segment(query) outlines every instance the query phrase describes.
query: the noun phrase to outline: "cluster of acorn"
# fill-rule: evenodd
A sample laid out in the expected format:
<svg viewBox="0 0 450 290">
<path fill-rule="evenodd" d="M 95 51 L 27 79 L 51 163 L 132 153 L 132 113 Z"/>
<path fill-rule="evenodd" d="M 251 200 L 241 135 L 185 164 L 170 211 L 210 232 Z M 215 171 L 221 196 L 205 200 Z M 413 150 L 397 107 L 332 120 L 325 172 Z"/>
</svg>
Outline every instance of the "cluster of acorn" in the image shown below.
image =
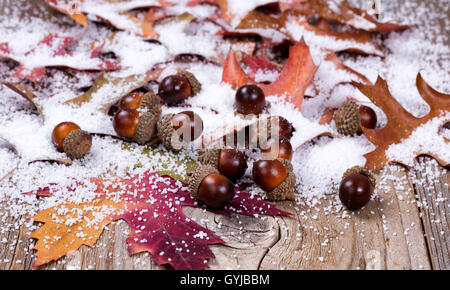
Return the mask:
<svg viewBox="0 0 450 290">
<path fill-rule="evenodd" d="M 120 99 L 118 103 L 113 106 L 116 108 L 113 119 L 113 126 L 117 134 L 121 137 L 140 144 L 145 144 L 151 139 L 157 135 L 160 141 L 168 148 L 174 150 L 180 149 L 187 144 L 178 141 L 183 141 L 183 135 L 179 136 L 174 133 L 184 124 L 189 124 L 191 128 L 191 142 L 199 137 L 202 131 L 203 123 L 200 117 L 192 111 L 186 111 L 175 114 L 168 114 L 161 117 L 161 101 L 168 105 L 175 105 L 181 103 L 186 99 L 197 94 L 201 88 L 200 84 L 190 72 L 182 71 L 177 74 L 168 76 L 163 79 L 159 86 L 158 96 L 151 91 L 146 92 L 138 90 L 134 91 Z M 58 151 L 65 152 L 70 159 L 78 159 L 83 157 L 89 152 L 92 145 L 92 139 L 91 134 L 83 130 L 76 124 L 72 122 L 62 122 L 55 127 L 52 133 L 52 141 Z"/>
<path fill-rule="evenodd" d="M 168 149 L 175 150 L 184 148 L 186 140 L 175 131 L 187 123 L 191 132 L 189 141 L 193 141 L 202 135 L 203 122 L 199 116 L 191 111 L 185 111 L 175 114 L 167 114 L 161 117 L 161 102 L 172 107 L 199 93 L 201 85 L 192 74 L 186 71 L 182 71 L 177 74 L 168 76 L 159 84 L 158 94 L 137 90 L 123 97 L 115 106 L 113 126 L 118 135 L 139 144 L 145 144 L 156 136 Z M 244 175 L 248 166 L 245 153 L 236 149 L 213 149 L 206 152 L 199 158 L 201 164 L 190 176 L 189 187 L 192 195 L 212 208 L 222 208 L 233 199 L 235 188 L 233 183 Z M 267 128 L 271 130 L 278 130 L 279 139 L 268 138 L 266 145 L 268 149 L 261 149 L 263 159 L 254 162 L 252 171 L 255 184 L 265 191 L 270 201 L 294 200 L 295 175 L 290 161 L 292 157 L 292 146 L 290 142 L 294 128 L 286 119 L 277 116 L 278 120 L 278 128 Z M 340 200 L 351 210 L 359 209 L 369 201 L 375 185 L 374 179 L 370 173 L 359 167 L 349 169 L 344 175 L 339 191 Z M 73 122 L 64 122 L 57 125 L 52 132 L 52 141 L 58 150 L 64 152 L 72 159 L 82 158 L 89 152 L 92 144 L 92 136 Z M 371 108 L 364 106 L 358 107 L 354 102 L 345 101 L 335 114 L 335 121 L 339 132 L 345 135 L 354 134 L 361 131 L 361 126 L 373 129 L 376 125 L 376 115 Z M 250 84 L 237 89 L 234 105 L 238 114 L 246 115 L 251 114 L 259 115 L 267 106 L 263 91 L 257 86 Z M 266 136 L 272 136 L 270 131 Z M 271 146 L 278 142 L 277 146 Z"/>
<path fill-rule="evenodd" d="M 211 208 L 222 208 L 233 199 L 235 192 L 234 182 L 241 178 L 245 173 L 248 166 L 246 153 L 236 149 L 210 149 L 199 157 L 200 164 L 190 176 L 189 187 L 190 191 L 193 196 Z M 290 140 L 294 130 L 291 124 L 285 119 L 281 117 L 269 117 L 278 119 L 278 128 L 269 128 L 269 130 L 278 130 L 278 138 L 269 137 L 265 147 L 261 150 L 263 159 L 253 162 L 252 175 L 254 183 L 265 191 L 268 199 L 272 201 L 289 200 L 294 200 L 294 186 L 296 180 L 291 162 L 293 149 Z M 235 96 L 235 106 L 237 113 L 244 115 L 252 114 L 259 115 L 267 105 L 263 91 L 256 85 L 248 84 L 238 89 Z M 267 136 L 272 136 L 269 131 Z"/>
<path fill-rule="evenodd" d="M 185 111 L 175 114 L 167 114 L 161 117 L 161 102 L 169 106 L 178 105 L 188 98 L 194 96 L 199 93 L 201 89 L 201 85 L 191 72 L 181 71 L 177 74 L 165 77 L 159 85 L 158 94 L 149 91 L 145 93 L 141 91 L 135 91 L 124 97 L 117 104 L 118 110 L 114 113 L 113 126 L 117 134 L 122 137 L 133 141 L 139 144 L 146 144 L 151 139 L 156 136 L 168 149 L 175 150 L 182 149 L 201 135 L 203 128 L 203 121 L 198 115 L 191 111 Z M 183 138 L 183 134 L 176 134 L 176 131 L 185 125 L 190 125 L 190 138 Z"/>
<path fill-rule="evenodd" d="M 362 167 L 356 166 L 347 170 L 343 175 L 339 190 L 339 197 L 342 203 L 350 210 L 357 210 L 361 208 L 369 202 L 374 191 L 375 185 L 375 179 L 371 173 Z M 338 132 L 343 135 L 347 135 L 362 134 L 362 127 L 369 129 L 375 129 L 377 122 L 377 115 L 373 109 L 365 105 L 358 106 L 358 104 L 350 100 L 347 100 L 340 105 L 334 116 L 334 119 Z"/>
</svg>

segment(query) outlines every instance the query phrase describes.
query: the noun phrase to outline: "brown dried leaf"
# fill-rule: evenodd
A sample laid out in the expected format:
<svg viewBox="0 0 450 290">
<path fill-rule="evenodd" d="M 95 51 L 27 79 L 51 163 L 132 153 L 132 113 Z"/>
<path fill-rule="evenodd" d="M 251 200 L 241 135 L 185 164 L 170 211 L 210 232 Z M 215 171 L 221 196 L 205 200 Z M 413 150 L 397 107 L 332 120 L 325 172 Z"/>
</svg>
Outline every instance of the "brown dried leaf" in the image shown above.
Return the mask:
<svg viewBox="0 0 450 290">
<path fill-rule="evenodd" d="M 430 110 L 428 114 L 420 118 L 416 118 L 401 106 L 390 93 L 386 81 L 379 77 L 374 85 L 366 85 L 354 82 L 352 83 L 375 104 L 383 110 L 387 117 L 388 121 L 385 127 L 380 129 L 362 129 L 368 140 L 376 146 L 375 150 L 366 154 L 366 168 L 373 170 L 378 170 L 388 163 L 394 161 L 409 165 L 413 162 L 398 160 L 389 160 L 386 152 L 391 145 L 401 143 L 410 136 L 416 128 L 427 123 L 432 119 L 437 117 L 444 116 L 443 124 L 449 121 L 448 115 L 450 111 L 450 95 L 446 95 L 438 92 L 432 88 L 425 82 L 419 73 L 416 80 L 417 89 L 424 100 L 430 106 Z M 422 148 L 421 152 L 414 152 L 415 156 L 422 155 L 429 155 L 433 157 L 443 166 L 448 166 L 449 162 L 440 156 L 435 152 L 430 152 L 431 148 Z"/>
</svg>

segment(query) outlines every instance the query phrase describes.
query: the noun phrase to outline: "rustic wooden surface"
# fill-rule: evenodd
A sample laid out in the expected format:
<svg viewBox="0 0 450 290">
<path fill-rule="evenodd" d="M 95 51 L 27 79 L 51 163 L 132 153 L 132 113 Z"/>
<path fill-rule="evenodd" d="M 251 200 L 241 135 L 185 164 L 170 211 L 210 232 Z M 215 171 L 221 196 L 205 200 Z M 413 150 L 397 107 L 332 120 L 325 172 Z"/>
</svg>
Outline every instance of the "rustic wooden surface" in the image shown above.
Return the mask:
<svg viewBox="0 0 450 290">
<path fill-rule="evenodd" d="M 448 214 L 449 208 L 449 189 L 450 175 L 448 170 L 439 166 L 429 158 L 421 158 L 416 169 L 408 171 L 400 166 L 391 166 L 384 169 L 378 176 L 377 196 L 361 212 L 334 211 L 332 204 L 336 194 L 331 194 L 329 200 L 325 200 L 314 208 L 303 207 L 291 202 L 278 203 L 279 208 L 295 213 L 295 217 L 274 217 L 268 216 L 263 220 L 242 215 L 222 216 L 189 207 L 183 208 L 186 214 L 204 226 L 213 230 L 226 241 L 227 245 L 216 245 L 210 246 L 216 257 L 208 263 L 211 269 L 450 269 L 450 235 Z M 40 269 L 164 269 L 153 262 L 146 252 L 129 257 L 125 240 L 129 231 L 128 225 L 122 220 L 109 225 L 93 248 L 84 246 L 69 256 L 44 266 Z M 6 216 L 0 223 L 0 241 L 6 240 L 6 243 L 0 243 L 0 269 L 30 269 L 34 263 L 33 250 L 34 241 L 28 238 L 30 233 L 25 225 L 5 231 L 1 231 L 1 224 L 19 224 L 17 220 Z M 442 29 L 445 33 L 445 24 L 439 23 Z M 437 3 L 430 1 L 435 10 Z"/>
</svg>

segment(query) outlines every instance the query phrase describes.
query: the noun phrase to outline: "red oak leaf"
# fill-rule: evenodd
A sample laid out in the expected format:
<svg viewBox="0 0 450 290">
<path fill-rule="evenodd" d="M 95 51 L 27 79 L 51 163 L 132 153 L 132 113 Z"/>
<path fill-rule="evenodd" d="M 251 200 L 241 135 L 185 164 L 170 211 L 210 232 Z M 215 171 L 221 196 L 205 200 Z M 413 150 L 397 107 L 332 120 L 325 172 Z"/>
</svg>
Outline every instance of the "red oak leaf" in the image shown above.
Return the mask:
<svg viewBox="0 0 450 290">
<path fill-rule="evenodd" d="M 118 63 L 100 59 L 97 57 L 102 49 L 92 50 L 88 56 L 85 51 L 78 51 L 73 44 L 77 41 L 72 37 L 61 36 L 49 34 L 40 41 L 30 50 L 23 54 L 17 54 L 9 48 L 8 43 L 0 43 L 0 58 L 10 58 L 20 63 L 19 67 L 14 76 L 18 78 L 25 78 L 34 82 L 39 82 L 45 74 L 45 67 L 68 67 L 79 70 L 114 70 L 120 67 Z"/>
<path fill-rule="evenodd" d="M 36 267 L 57 259 L 77 249 L 83 244 L 91 246 L 95 243 L 106 225 L 115 220 L 123 219 L 130 225 L 131 231 L 127 241 L 130 255 L 140 252 L 147 251 L 158 264 L 168 264 L 177 269 L 203 269 L 207 267 L 207 259 L 215 257 L 207 245 L 225 242 L 210 230 L 199 225 L 182 213 L 182 206 L 202 207 L 191 196 L 185 184 L 169 177 L 163 177 L 153 172 L 148 171 L 130 178 L 106 179 L 96 178 L 80 181 L 74 181 L 72 186 L 62 187 L 54 184 L 48 187 L 24 194 L 36 194 L 40 196 L 48 196 L 57 191 L 67 192 L 74 195 L 83 190 L 95 191 L 99 195 L 92 200 L 79 203 L 72 203 L 68 202 L 40 212 L 34 217 L 35 221 L 43 222 L 45 224 L 33 233 L 32 237 L 38 240 L 35 247 L 37 256 Z M 234 212 L 247 215 L 291 215 L 289 213 L 279 210 L 273 205 L 263 201 L 259 195 L 254 196 L 248 193 L 237 191 L 232 203 L 222 210 L 215 210 L 216 213 L 228 215 Z"/>
<path fill-rule="evenodd" d="M 266 96 L 278 96 L 293 104 L 300 110 L 306 89 L 312 81 L 314 74 L 318 67 L 314 63 L 310 53 L 309 48 L 304 41 L 300 41 L 290 48 L 289 58 L 278 79 L 269 85 L 263 84 L 258 84 L 264 92 Z M 256 84 L 242 69 L 233 51 L 230 51 L 226 58 L 222 77 L 222 81 L 229 84 L 235 89 L 249 83 Z"/>
</svg>

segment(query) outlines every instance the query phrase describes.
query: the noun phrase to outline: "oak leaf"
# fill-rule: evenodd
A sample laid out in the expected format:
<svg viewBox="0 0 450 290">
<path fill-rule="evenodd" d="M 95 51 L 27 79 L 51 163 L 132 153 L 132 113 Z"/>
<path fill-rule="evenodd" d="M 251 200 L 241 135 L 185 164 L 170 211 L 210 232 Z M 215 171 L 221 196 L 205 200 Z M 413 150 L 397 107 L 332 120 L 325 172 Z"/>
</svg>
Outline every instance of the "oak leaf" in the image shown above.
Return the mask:
<svg viewBox="0 0 450 290">
<path fill-rule="evenodd" d="M 414 158 L 419 155 L 429 155 L 435 158 L 442 165 L 447 167 L 450 162 L 450 158 L 449 154 L 450 150 L 449 140 L 445 138 L 438 133 L 440 127 L 450 121 L 450 95 L 446 95 L 438 92 L 432 88 L 427 84 L 419 73 L 416 79 L 416 85 L 419 92 L 425 102 L 429 105 L 430 109 L 428 114 L 420 118 L 415 117 L 401 106 L 390 93 L 386 81 L 379 77 L 374 85 L 366 85 L 359 83 L 353 82 L 354 85 L 376 105 L 383 110 L 387 118 L 387 123 L 384 128 L 376 129 L 362 129 L 368 140 L 376 146 L 376 149 L 364 155 L 366 159 L 365 167 L 372 170 L 379 170 L 385 165 L 390 162 L 398 162 L 408 166 L 413 166 Z M 432 140 L 417 140 L 413 135 L 415 130 L 428 125 L 432 127 L 425 130 L 431 131 L 431 136 Z M 436 152 L 437 148 L 433 144 L 444 150 Z M 404 143 L 409 145 L 395 148 L 395 146 L 400 146 Z M 424 146 L 421 144 L 429 144 L 433 143 L 429 146 Z M 407 143 L 409 140 L 412 144 Z"/>
<path fill-rule="evenodd" d="M 300 111 L 306 89 L 312 81 L 314 74 L 318 67 L 315 65 L 310 53 L 309 48 L 304 41 L 300 41 L 290 48 L 289 59 L 281 72 L 279 78 L 269 85 L 263 84 L 258 84 L 264 92 L 265 96 L 278 96 L 291 103 Z M 222 77 L 222 81 L 229 84 L 234 88 L 238 88 L 246 84 L 256 84 L 243 70 L 238 62 L 234 52 L 230 51 L 226 58 Z"/>
<path fill-rule="evenodd" d="M 153 29 L 152 23 L 144 19 L 140 19 L 128 12 L 131 10 L 141 8 L 146 8 L 154 6 L 158 7 L 171 5 L 163 0 L 158 1 L 154 0 L 141 1 L 133 0 L 111 1 L 107 0 L 95 1 L 89 1 L 81 0 L 75 5 L 73 1 L 65 0 L 44 0 L 51 7 L 69 16 L 76 22 L 84 26 L 88 26 L 88 19 L 100 20 L 113 26 L 121 30 L 129 31 L 141 36 L 151 38 L 157 38 L 158 34 Z"/>
<path fill-rule="evenodd" d="M 182 206 L 202 207 L 191 196 L 185 184 L 170 177 L 163 177 L 153 172 L 148 171 L 128 178 L 107 179 L 95 178 L 85 181 L 75 181 L 73 185 L 65 188 L 54 185 L 25 194 L 36 194 L 42 196 L 48 196 L 57 191 L 68 192 L 75 196 L 79 190 L 91 190 L 99 195 L 94 200 L 78 203 L 66 203 L 50 208 L 39 213 L 34 217 L 35 221 L 44 222 L 44 225 L 33 233 L 32 237 L 38 240 L 35 249 L 38 258 L 34 266 L 37 267 L 75 251 L 83 244 L 91 246 L 97 241 L 106 225 L 115 220 L 123 219 L 130 225 L 131 231 L 127 240 L 129 255 L 141 252 L 147 251 L 158 264 L 168 264 L 177 269 L 203 269 L 207 267 L 207 259 L 215 257 L 207 245 L 225 242 L 210 230 L 199 225 L 185 215 L 182 211 Z M 290 215 L 289 213 L 279 210 L 275 206 L 263 201 L 260 196 L 253 196 L 245 192 L 237 191 L 233 201 L 222 210 L 214 210 L 215 213 L 228 215 L 234 212 L 247 215 Z"/>
<path fill-rule="evenodd" d="M 42 111 L 42 107 L 35 102 L 35 100 L 37 97 L 34 93 L 24 87 L 18 83 L 11 82 L 5 81 L 0 81 L 0 84 L 2 84 L 6 86 L 30 102 L 43 119 L 44 119 L 44 116 Z"/>
<path fill-rule="evenodd" d="M 115 70 L 120 68 L 119 64 L 113 61 L 103 60 L 97 57 L 101 50 L 82 51 L 78 51 L 76 45 L 76 41 L 73 37 L 67 36 L 61 36 L 49 34 L 36 44 L 34 48 L 23 54 L 16 53 L 10 50 L 8 43 L 0 43 L 0 58 L 10 58 L 20 63 L 19 67 L 13 77 L 24 78 L 34 82 L 38 82 L 45 76 L 45 67 L 69 67 L 78 70 L 95 70 L 99 71 L 108 70 Z"/>
</svg>

